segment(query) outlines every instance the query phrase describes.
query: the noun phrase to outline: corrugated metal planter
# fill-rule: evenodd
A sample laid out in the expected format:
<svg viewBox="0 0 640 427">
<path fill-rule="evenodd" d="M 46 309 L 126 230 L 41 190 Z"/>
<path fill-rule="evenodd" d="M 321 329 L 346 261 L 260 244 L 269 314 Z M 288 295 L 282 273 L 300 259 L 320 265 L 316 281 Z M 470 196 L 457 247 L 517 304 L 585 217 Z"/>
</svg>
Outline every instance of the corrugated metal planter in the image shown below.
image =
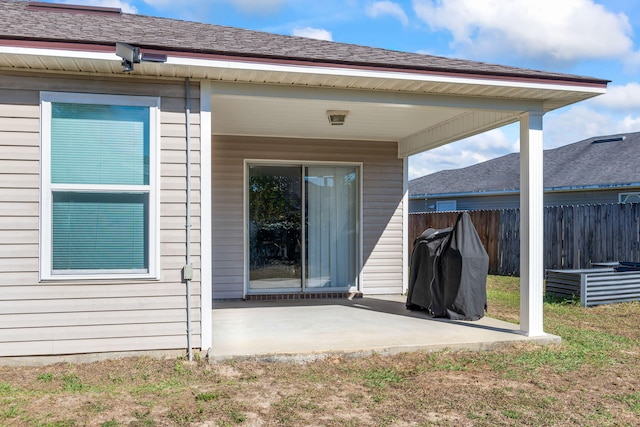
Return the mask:
<svg viewBox="0 0 640 427">
<path fill-rule="evenodd" d="M 567 270 L 546 270 L 546 294 L 568 298 L 579 297 L 583 307 L 640 300 L 640 271 L 617 271 L 614 267 L 609 268 L 602 268 Z"/>
</svg>

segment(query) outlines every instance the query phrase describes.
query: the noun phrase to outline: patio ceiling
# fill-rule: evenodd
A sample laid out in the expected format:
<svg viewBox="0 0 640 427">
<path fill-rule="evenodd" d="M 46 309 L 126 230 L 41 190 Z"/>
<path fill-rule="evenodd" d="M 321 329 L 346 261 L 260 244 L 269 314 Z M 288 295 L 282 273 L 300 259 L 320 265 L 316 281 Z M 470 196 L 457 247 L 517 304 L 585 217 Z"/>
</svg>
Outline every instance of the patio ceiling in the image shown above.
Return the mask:
<svg viewBox="0 0 640 427">
<path fill-rule="evenodd" d="M 391 141 L 398 144 L 398 157 L 404 157 L 500 126 L 517 121 L 523 111 L 543 111 L 543 103 L 538 100 L 508 99 L 372 90 L 358 89 L 281 85 L 214 82 L 211 90 L 212 134 L 231 135 L 328 139 Z M 344 110 L 349 112 L 344 125 L 332 127 L 327 118 L 327 110 Z"/>
<path fill-rule="evenodd" d="M 396 141 L 442 122 L 453 119 L 466 112 L 462 109 L 396 104 L 381 104 L 370 102 L 358 102 L 338 100 L 281 98 L 222 95 L 213 95 L 212 100 L 213 134 L 330 139 Z M 345 110 L 349 112 L 344 125 L 332 126 L 329 122 L 326 114 L 327 110 Z"/>
</svg>

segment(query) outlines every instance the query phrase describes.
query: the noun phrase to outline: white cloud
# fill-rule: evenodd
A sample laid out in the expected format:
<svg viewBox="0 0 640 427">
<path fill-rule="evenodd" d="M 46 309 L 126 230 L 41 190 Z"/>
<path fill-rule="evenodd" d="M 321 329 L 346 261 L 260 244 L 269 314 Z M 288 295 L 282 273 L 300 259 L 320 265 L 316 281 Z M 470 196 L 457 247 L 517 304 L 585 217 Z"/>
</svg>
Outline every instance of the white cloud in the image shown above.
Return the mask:
<svg viewBox="0 0 640 427">
<path fill-rule="evenodd" d="M 408 25 L 409 21 L 407 16 L 403 9 L 399 4 L 389 1 L 377 1 L 368 6 L 366 11 L 368 16 L 375 18 L 381 16 L 388 15 L 393 17 L 397 19 L 404 25 Z"/>
<path fill-rule="evenodd" d="M 544 140 L 545 148 L 553 148 L 582 140 L 591 137 L 640 131 L 640 111 L 622 113 L 604 108 L 592 109 L 586 102 L 569 108 L 547 114 L 544 120 Z"/>
<path fill-rule="evenodd" d="M 640 108 L 640 83 L 636 82 L 630 82 L 624 85 L 609 85 L 606 94 L 596 97 L 586 102 L 586 104 L 615 111 L 623 111 L 631 109 L 636 109 Z"/>
<path fill-rule="evenodd" d="M 543 124 L 544 132 L 543 136 L 545 149 L 554 148 L 596 136 L 609 134 L 618 132 L 617 128 L 617 124 L 620 118 L 614 118 L 609 114 L 586 107 L 584 103 L 569 108 L 554 112 L 549 113 L 545 115 Z"/>
<path fill-rule="evenodd" d="M 332 40 L 332 33 L 324 29 L 318 28 L 307 27 L 303 28 L 293 28 L 292 35 L 296 36 L 309 38 L 330 41 Z"/>
<path fill-rule="evenodd" d="M 124 13 L 137 13 L 138 11 L 136 7 L 129 3 L 124 1 L 118 0 L 86 0 L 81 3 L 89 6 L 108 7 L 120 8 Z M 67 0 L 62 3 L 69 4 L 79 4 L 78 0 Z"/>
<path fill-rule="evenodd" d="M 487 160 L 518 151 L 518 142 L 508 135 L 514 124 L 503 128 L 496 129 L 440 147 L 410 157 L 409 164 L 409 180 L 442 170 L 455 169 L 473 165 Z"/>
<path fill-rule="evenodd" d="M 618 127 L 620 130 L 618 131 L 622 133 L 631 132 L 636 132 L 640 131 L 640 116 L 633 117 L 631 116 L 625 116 L 623 120 L 619 122 Z"/>
<path fill-rule="evenodd" d="M 630 74 L 636 74 L 640 68 L 640 51 L 636 51 L 624 58 L 625 67 L 625 71 Z"/>
<path fill-rule="evenodd" d="M 631 82 L 624 85 L 609 85 L 606 94 L 590 99 L 579 104 L 548 113 L 544 119 L 544 140 L 545 148 L 553 148 L 575 142 L 592 137 L 619 133 L 636 132 L 640 131 L 640 82 Z"/>
<path fill-rule="evenodd" d="M 610 12 L 592 0 L 445 0 L 413 0 L 414 9 L 418 17 L 425 22 L 434 30 L 448 30 L 453 36 L 452 47 L 465 49 L 470 54 L 480 57 L 503 54 L 517 55 L 524 58 L 542 59 L 558 62 L 570 62 L 582 59 L 624 58 L 633 52 L 632 29 L 626 14 Z"/>
</svg>

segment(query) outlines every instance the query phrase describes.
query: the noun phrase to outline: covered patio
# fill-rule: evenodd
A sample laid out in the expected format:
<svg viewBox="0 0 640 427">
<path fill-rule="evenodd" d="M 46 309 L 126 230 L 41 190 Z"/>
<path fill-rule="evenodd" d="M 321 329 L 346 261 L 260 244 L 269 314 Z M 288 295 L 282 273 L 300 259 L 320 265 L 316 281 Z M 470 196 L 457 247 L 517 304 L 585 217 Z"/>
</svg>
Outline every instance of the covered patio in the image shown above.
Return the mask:
<svg viewBox="0 0 640 427">
<path fill-rule="evenodd" d="M 276 361 L 308 361 L 333 356 L 353 357 L 374 354 L 387 355 L 412 351 L 470 350 L 488 350 L 520 342 L 543 344 L 559 343 L 561 338 L 553 335 L 529 336 L 522 333 L 517 325 L 487 317 L 474 321 L 456 321 L 432 318 L 424 311 L 411 311 L 404 308 L 405 297 L 400 295 L 382 295 L 353 299 L 314 299 L 263 301 L 214 301 L 212 319 L 214 330 L 211 349 L 209 356 L 210 361 L 253 359 Z"/>
<path fill-rule="evenodd" d="M 201 157 L 213 161 L 202 163 L 202 188 L 212 188 L 213 201 L 203 193 L 202 258 L 213 259 L 213 265 L 202 264 L 202 288 L 203 350 L 212 342 L 210 353 L 215 358 L 345 352 L 394 352 L 402 349 L 483 348 L 514 340 L 535 339 L 547 342 L 558 339 L 543 332 L 543 245 L 542 188 L 543 116 L 547 112 L 605 92 L 606 86 L 599 81 L 556 75 L 542 75 L 525 69 L 526 78 L 500 75 L 490 78 L 458 75 L 447 77 L 382 71 L 329 69 L 317 65 L 313 70 L 282 65 L 259 71 L 265 80 L 258 84 L 202 81 L 201 86 L 201 140 L 211 134 L 211 147 L 203 143 Z M 224 301 L 260 295 L 260 289 L 252 288 L 248 220 L 247 178 L 251 165 L 278 161 L 285 165 L 298 161 L 351 162 L 360 166 L 364 176 L 360 185 L 357 249 L 357 287 L 348 288 L 370 297 L 404 294 L 408 287 L 408 241 L 416 236 L 408 236 L 408 156 L 515 122 L 520 123 L 520 199 L 521 213 L 520 265 L 521 277 L 519 326 L 487 319 L 475 324 L 431 320 L 423 313 L 407 313 L 402 302 L 376 298 L 348 301 L 266 303 Z M 331 126 L 324 116 L 331 111 L 343 111 L 347 117 L 344 126 Z M 256 79 L 255 75 L 245 76 L 246 70 L 232 70 L 238 81 Z M 213 308 L 212 323 L 207 326 L 208 308 Z M 379 158 L 366 158 L 374 152 Z M 206 286 L 210 277 L 214 286 Z M 306 291 L 304 279 L 301 293 Z"/>
<path fill-rule="evenodd" d="M 389 52 L 349 46 L 363 53 L 381 55 L 374 61 L 330 57 L 311 63 L 296 60 L 223 62 L 176 59 L 175 66 L 200 80 L 200 119 L 201 159 L 201 183 L 201 205 L 201 259 L 213 261 L 201 263 L 201 346 L 215 360 L 252 357 L 312 358 L 327 354 L 391 353 L 410 350 L 485 349 L 516 341 L 557 342 L 560 338 L 546 334 L 543 327 L 543 116 L 548 112 L 605 93 L 607 81 L 593 78 L 442 59 L 442 63 L 425 68 L 410 61 L 426 59 L 422 56 L 398 57 Z M 520 123 L 520 317 L 518 326 L 487 318 L 474 323 L 437 320 L 405 310 L 402 294 L 408 290 L 409 276 L 408 227 L 408 192 L 409 156 L 513 123 Z M 259 269 L 272 262 L 254 263 L 252 257 L 262 246 L 254 236 L 255 228 L 251 195 L 260 193 L 250 179 L 261 176 L 259 168 L 270 169 L 267 177 L 300 176 L 295 182 L 315 182 L 308 171 L 313 167 L 354 167 L 355 197 L 350 199 L 355 226 L 347 230 L 354 236 L 347 256 L 338 255 L 345 246 L 331 236 L 330 259 L 349 259 L 349 280 L 325 280 L 332 285 L 316 288 L 310 247 L 315 249 L 312 223 L 306 187 L 292 199 L 303 201 L 294 210 L 297 236 L 276 247 L 286 254 L 302 254 L 294 262 L 285 256 L 277 264 L 279 276 L 261 277 Z M 280 301 L 244 301 L 263 296 L 298 295 L 320 292 L 363 293 L 364 300 L 307 299 Z M 281 167 L 296 167 L 295 175 L 276 170 Z M 342 123 L 334 125 L 332 112 L 342 116 Z"/>
</svg>

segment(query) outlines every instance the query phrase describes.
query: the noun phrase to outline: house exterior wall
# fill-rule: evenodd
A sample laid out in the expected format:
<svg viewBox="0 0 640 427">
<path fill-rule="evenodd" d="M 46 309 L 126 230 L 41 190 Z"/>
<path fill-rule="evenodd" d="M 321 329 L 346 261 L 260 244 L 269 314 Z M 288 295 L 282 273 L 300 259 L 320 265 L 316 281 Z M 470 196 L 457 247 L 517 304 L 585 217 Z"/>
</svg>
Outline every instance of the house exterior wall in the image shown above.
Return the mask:
<svg viewBox="0 0 640 427">
<path fill-rule="evenodd" d="M 185 89 L 184 81 L 136 79 L 132 77 L 98 78 L 42 74 L 24 75 L 0 73 L 0 356 L 48 355 L 80 353 L 176 349 L 186 348 L 186 305 L 185 286 L 181 279 L 181 269 L 185 262 L 185 214 L 186 210 Z M 160 244 L 159 280 L 109 280 L 39 281 L 40 119 L 40 91 L 51 91 L 161 97 L 159 212 Z M 191 85 L 192 182 L 193 216 L 191 234 L 194 275 L 192 294 L 193 346 L 200 344 L 200 216 L 199 199 L 200 183 L 199 98 L 199 89 L 195 83 Z"/>
<path fill-rule="evenodd" d="M 519 208 L 519 194 L 515 194 L 503 195 L 459 197 L 444 197 L 440 198 L 436 197 L 427 199 L 410 199 L 410 213 L 425 212 L 432 212 L 436 211 L 436 201 L 456 200 L 457 204 L 457 210 L 477 210 L 504 209 Z M 619 202 L 619 193 L 639 192 L 638 188 L 629 187 L 616 189 L 580 191 L 544 192 L 544 206 L 573 205 L 596 204 L 614 204 Z"/>
<path fill-rule="evenodd" d="M 453 197 L 449 198 L 443 197 L 439 198 L 437 197 L 426 199 L 410 199 L 410 213 L 427 212 L 433 212 L 437 211 L 436 207 L 437 203 L 450 200 L 455 200 L 457 210 L 471 210 L 500 209 L 515 208 L 519 206 L 519 197 L 516 193 L 515 195 L 500 196 L 466 197 Z"/>
<path fill-rule="evenodd" d="M 244 286 L 244 226 L 242 213 L 244 208 L 244 159 L 263 160 L 340 162 L 362 162 L 362 205 L 363 217 L 361 231 L 363 238 L 363 258 L 361 290 L 366 294 L 401 293 L 403 273 L 403 238 L 402 231 L 403 161 L 397 157 L 397 144 L 392 142 L 292 139 L 294 138 L 263 138 L 213 135 L 212 155 L 213 265 L 213 299 L 242 298 Z"/>
</svg>

